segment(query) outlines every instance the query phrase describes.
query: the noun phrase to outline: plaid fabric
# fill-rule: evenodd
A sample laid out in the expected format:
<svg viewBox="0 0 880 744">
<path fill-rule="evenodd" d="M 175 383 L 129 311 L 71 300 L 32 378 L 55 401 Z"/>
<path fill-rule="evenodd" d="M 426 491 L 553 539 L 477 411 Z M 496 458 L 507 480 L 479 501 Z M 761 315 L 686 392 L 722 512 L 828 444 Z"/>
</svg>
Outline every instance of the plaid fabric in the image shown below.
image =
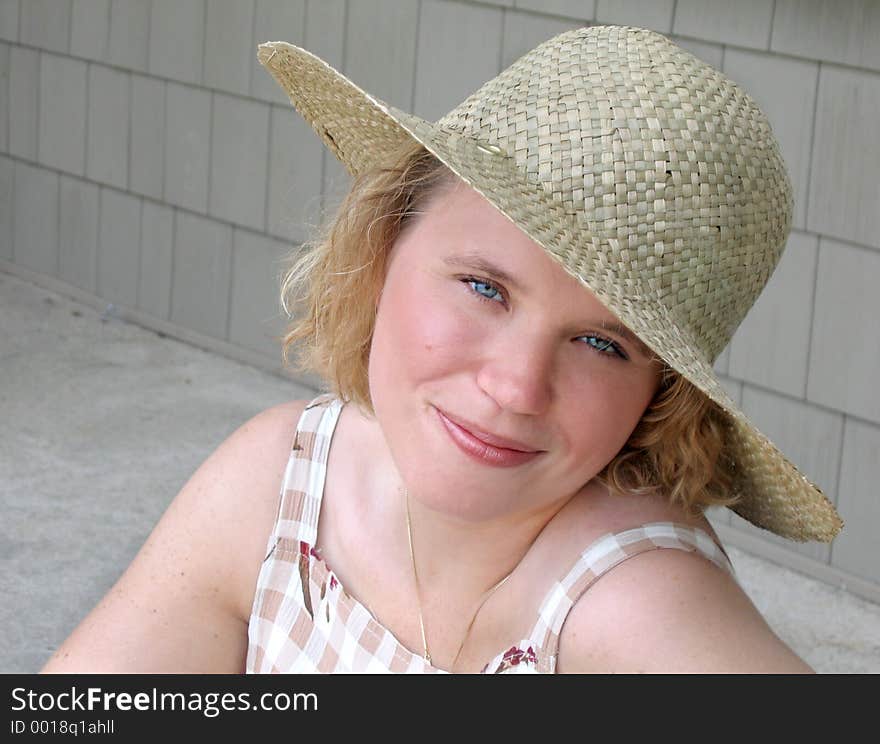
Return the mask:
<svg viewBox="0 0 880 744">
<path fill-rule="evenodd" d="M 445 673 L 405 647 L 360 602 L 348 594 L 314 547 L 331 438 L 343 404 L 330 393 L 318 396 L 306 406 L 300 419 L 282 485 L 279 511 L 259 576 L 248 631 L 246 673 Z M 485 673 L 554 673 L 559 634 L 571 606 L 599 577 L 622 562 L 645 551 L 670 548 L 699 553 L 733 575 L 733 568 L 722 548 L 704 531 L 673 523 L 652 523 L 599 538 L 585 549 L 565 576 L 551 587 L 541 605 L 536 622 L 528 636 L 510 648 L 500 652 L 481 670 Z"/>
</svg>

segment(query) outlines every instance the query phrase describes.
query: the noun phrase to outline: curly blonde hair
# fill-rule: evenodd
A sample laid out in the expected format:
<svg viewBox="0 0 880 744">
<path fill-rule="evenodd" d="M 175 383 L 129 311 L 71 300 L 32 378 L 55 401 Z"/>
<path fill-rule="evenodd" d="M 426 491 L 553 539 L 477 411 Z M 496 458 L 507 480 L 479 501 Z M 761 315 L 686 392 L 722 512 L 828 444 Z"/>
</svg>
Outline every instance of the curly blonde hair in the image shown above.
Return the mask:
<svg viewBox="0 0 880 744">
<path fill-rule="evenodd" d="M 377 303 L 384 281 L 387 257 L 391 246 L 428 202 L 456 182 L 456 176 L 418 142 L 407 142 L 385 165 L 368 170 L 356 177 L 336 212 L 313 232 L 313 236 L 290 254 L 281 282 L 281 300 L 290 322 L 281 340 L 284 364 L 321 377 L 342 400 L 354 402 L 370 415 L 374 415 L 368 384 L 368 364 Z M 616 494 L 665 494 L 667 499 L 695 515 L 708 506 L 731 506 L 734 502 L 732 464 L 726 454 L 728 414 L 685 378 L 663 362 L 659 389 L 622 449 L 595 478 Z"/>
</svg>

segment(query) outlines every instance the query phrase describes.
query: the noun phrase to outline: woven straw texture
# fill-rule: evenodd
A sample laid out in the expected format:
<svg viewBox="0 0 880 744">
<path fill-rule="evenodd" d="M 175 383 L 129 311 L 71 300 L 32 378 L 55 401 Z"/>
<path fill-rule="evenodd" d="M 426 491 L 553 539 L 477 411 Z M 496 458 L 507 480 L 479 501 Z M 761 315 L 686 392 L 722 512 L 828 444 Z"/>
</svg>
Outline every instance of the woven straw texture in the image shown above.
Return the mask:
<svg viewBox="0 0 880 744">
<path fill-rule="evenodd" d="M 732 508 L 752 523 L 790 539 L 831 541 L 843 525 L 832 504 L 743 414 L 716 377 L 712 365 L 762 291 L 779 260 L 789 232 L 793 205 L 791 184 L 768 120 L 752 99 L 730 79 L 656 32 L 632 27 L 594 26 L 565 32 L 541 44 L 484 85 L 435 124 L 402 112 L 365 92 L 312 53 L 281 41 L 259 45 L 258 56 L 300 113 L 354 176 L 382 162 L 408 138 L 417 140 L 492 203 L 592 292 L 670 366 L 686 377 L 728 413 L 739 503 Z"/>
</svg>

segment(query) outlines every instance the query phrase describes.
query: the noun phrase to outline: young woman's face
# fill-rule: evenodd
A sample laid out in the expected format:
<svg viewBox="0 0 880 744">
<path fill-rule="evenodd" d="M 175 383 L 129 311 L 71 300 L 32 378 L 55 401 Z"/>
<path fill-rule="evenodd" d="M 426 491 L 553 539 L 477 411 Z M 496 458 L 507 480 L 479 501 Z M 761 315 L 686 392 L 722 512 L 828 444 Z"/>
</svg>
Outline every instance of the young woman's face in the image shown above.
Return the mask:
<svg viewBox="0 0 880 744">
<path fill-rule="evenodd" d="M 573 496 L 603 468 L 623 446 L 659 387 L 660 368 L 647 349 L 611 329 L 617 318 L 526 235 L 467 184 L 458 180 L 454 188 L 438 194 L 393 245 L 378 306 L 369 362 L 369 384 L 376 417 L 400 474 L 423 504 L 473 521 L 547 507 Z M 487 446 L 489 435 L 504 439 L 507 447 Z"/>
</svg>

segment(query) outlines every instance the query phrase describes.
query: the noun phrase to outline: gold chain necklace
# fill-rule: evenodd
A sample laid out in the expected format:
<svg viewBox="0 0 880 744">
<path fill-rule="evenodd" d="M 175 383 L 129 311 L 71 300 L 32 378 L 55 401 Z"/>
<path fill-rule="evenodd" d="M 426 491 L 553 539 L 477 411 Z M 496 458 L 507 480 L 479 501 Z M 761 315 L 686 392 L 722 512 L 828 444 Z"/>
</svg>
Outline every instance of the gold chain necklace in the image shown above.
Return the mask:
<svg viewBox="0 0 880 744">
<path fill-rule="evenodd" d="M 408 498 L 408 489 L 405 488 L 405 495 L 407 526 L 410 553 L 416 587 L 416 595 L 423 649 L 423 658 L 429 664 L 433 664 L 428 647 L 426 637 L 420 597 L 420 589 L 413 548 L 410 512 Z M 480 610 L 491 595 L 508 580 L 516 567 L 487 591 L 474 612 L 451 666 L 449 671 L 454 671 L 455 665 L 467 639 L 477 616 Z"/>
</svg>

